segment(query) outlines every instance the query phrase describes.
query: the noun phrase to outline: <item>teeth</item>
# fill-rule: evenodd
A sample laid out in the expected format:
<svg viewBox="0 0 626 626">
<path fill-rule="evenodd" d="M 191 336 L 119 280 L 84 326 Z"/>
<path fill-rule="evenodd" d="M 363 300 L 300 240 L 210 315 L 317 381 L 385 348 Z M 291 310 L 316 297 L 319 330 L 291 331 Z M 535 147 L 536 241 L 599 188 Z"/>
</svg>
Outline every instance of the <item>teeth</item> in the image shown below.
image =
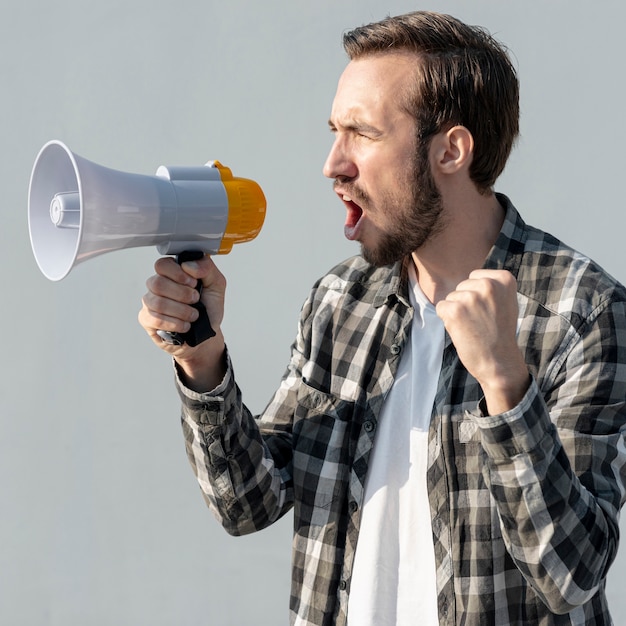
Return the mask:
<svg viewBox="0 0 626 626">
<path fill-rule="evenodd" d="M 349 202 L 353 201 L 352 200 L 349 196 L 345 195 L 342 196 L 342 197 L 344 201 Z"/>
</svg>

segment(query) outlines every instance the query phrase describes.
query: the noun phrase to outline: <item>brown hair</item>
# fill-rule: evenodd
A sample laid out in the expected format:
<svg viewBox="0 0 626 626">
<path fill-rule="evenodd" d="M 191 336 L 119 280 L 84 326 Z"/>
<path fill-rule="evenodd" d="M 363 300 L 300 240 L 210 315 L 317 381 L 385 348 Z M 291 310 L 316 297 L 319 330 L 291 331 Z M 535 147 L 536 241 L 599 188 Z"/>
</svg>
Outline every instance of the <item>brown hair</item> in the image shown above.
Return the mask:
<svg viewBox="0 0 626 626">
<path fill-rule="evenodd" d="M 472 133 L 475 146 L 470 175 L 477 188 L 483 192 L 491 188 L 503 170 L 519 131 L 519 85 L 516 73 L 504 47 L 482 28 L 468 25 L 451 16 L 430 12 L 414 12 L 359 27 L 345 34 L 343 40 L 344 47 L 351 60 L 367 55 L 401 50 L 415 52 L 420 59 L 416 64 L 415 85 L 407 106 L 417 121 L 418 138 L 423 146 L 434 134 L 462 124 Z"/>
</svg>

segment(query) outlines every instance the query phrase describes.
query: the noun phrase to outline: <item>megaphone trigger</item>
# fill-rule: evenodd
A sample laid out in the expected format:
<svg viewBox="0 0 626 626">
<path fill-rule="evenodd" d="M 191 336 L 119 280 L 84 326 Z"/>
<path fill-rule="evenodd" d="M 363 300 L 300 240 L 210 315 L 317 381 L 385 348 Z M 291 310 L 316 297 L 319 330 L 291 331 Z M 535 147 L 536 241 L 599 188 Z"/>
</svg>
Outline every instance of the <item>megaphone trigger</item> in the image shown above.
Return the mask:
<svg viewBox="0 0 626 626">
<path fill-rule="evenodd" d="M 192 306 L 199 311 L 199 316 L 197 320 L 192 323 L 190 330 L 185 333 L 180 333 L 158 330 L 157 333 L 162 340 L 169 344 L 178 346 L 187 343 L 189 346 L 194 347 L 216 335 L 215 331 L 212 327 L 204 304 L 200 300 Z M 200 251 L 185 251 L 177 255 L 176 259 L 179 264 L 186 262 L 200 259 L 204 256 L 204 252 Z M 196 288 L 200 294 L 202 291 L 202 281 L 198 279 Z"/>
</svg>

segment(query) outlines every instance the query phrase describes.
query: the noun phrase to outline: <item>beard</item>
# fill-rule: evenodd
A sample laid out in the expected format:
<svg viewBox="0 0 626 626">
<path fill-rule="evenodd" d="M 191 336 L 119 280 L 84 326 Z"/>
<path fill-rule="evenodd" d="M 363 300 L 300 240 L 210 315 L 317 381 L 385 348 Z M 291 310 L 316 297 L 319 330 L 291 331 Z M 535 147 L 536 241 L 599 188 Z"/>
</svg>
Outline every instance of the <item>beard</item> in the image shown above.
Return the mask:
<svg viewBox="0 0 626 626">
<path fill-rule="evenodd" d="M 389 265 L 401 260 L 420 248 L 443 228 L 443 204 L 441 195 L 433 177 L 428 158 L 428 146 L 423 146 L 417 152 L 405 178 L 398 182 L 398 188 L 407 192 L 400 196 L 390 191 L 383 195 L 379 205 L 386 214 L 396 216 L 392 225 L 382 233 L 377 244 L 371 246 L 361 245 L 361 254 L 368 263 L 378 267 Z M 370 199 L 369 194 L 356 186 L 349 186 L 349 194 L 359 205 L 366 204 Z"/>
</svg>

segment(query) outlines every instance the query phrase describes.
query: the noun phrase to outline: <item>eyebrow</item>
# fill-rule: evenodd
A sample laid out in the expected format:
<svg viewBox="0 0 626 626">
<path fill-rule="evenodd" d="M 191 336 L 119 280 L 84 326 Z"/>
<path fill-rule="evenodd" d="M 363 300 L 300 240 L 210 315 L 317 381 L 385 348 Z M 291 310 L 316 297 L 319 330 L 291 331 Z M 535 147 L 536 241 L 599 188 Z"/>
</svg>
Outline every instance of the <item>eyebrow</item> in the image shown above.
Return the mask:
<svg viewBox="0 0 626 626">
<path fill-rule="evenodd" d="M 336 130 L 339 128 L 349 131 L 365 132 L 370 134 L 379 135 L 383 134 L 382 130 L 369 124 L 355 120 L 344 124 L 340 123 L 336 124 L 329 118 L 328 123 L 330 130 Z"/>
</svg>

